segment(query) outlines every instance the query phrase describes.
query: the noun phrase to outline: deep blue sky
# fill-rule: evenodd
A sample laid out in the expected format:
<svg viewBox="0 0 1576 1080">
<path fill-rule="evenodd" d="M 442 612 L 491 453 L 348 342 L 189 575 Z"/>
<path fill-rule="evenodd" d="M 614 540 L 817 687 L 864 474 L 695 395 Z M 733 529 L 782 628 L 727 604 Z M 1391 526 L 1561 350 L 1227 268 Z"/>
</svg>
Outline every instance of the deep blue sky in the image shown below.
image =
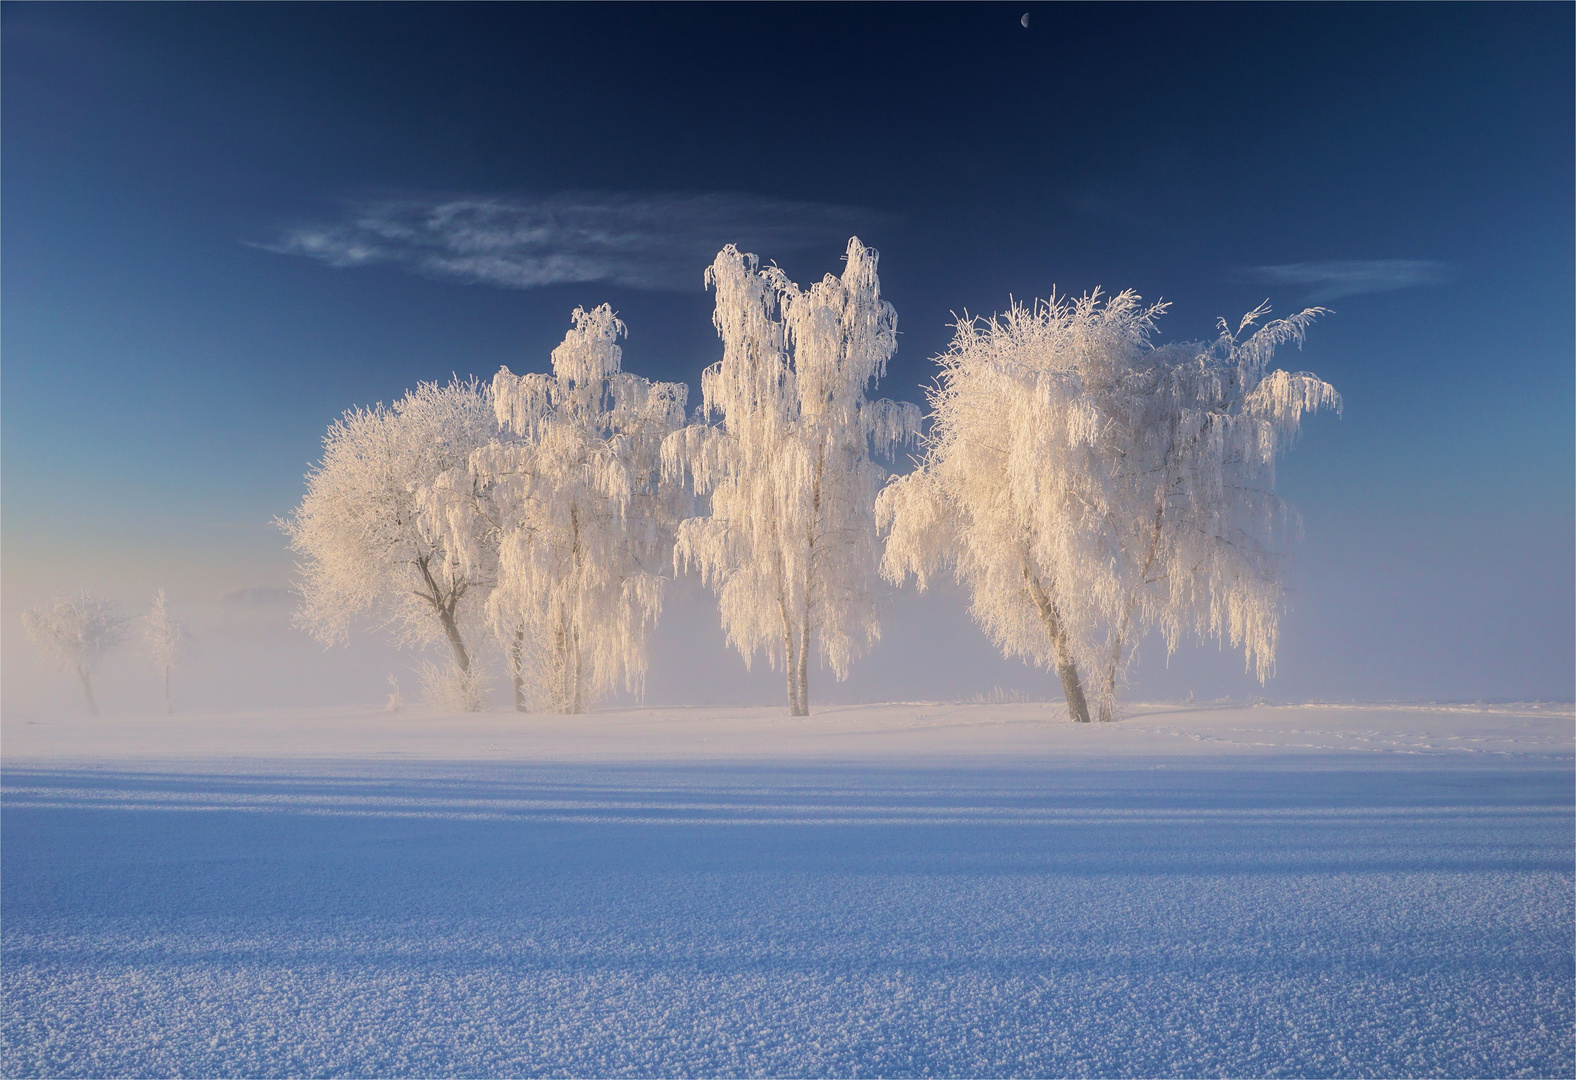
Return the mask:
<svg viewBox="0 0 1576 1080">
<path fill-rule="evenodd" d="M 5 5 L 3 9 L 3 399 L 5 641 L 19 607 L 52 590 L 85 586 L 136 599 L 160 583 L 194 606 L 236 588 L 284 586 L 290 564 L 267 520 L 290 509 L 327 423 L 350 405 L 394 398 L 419 379 L 543 368 L 575 305 L 612 302 L 630 327 L 625 366 L 647 376 L 690 380 L 719 354 L 700 273 L 718 242 L 738 238 L 804 281 L 833 270 L 850 231 L 880 249 L 883 290 L 899 311 L 900 351 L 880 392 L 917 401 L 956 312 L 990 313 L 1016 297 L 1128 287 L 1175 302 L 1164 336 L 1196 338 L 1268 297 L 1281 313 L 1317 301 L 1336 310 L 1284 365 L 1318 372 L 1345 395 L 1345 418 L 1317 417 L 1282 471 L 1282 488 L 1307 520 L 1275 697 L 1572 696 L 1573 331 L 1573 8 L 1569 5 L 961 6 Z M 491 268 L 435 269 L 441 251 L 382 235 L 454 202 L 503 208 L 492 226 L 568 221 L 529 250 L 516 241 Z M 616 253 L 587 235 L 598 228 L 633 238 Z M 1151 652 L 1156 692 L 1182 686 Z M 597 280 L 553 281 L 563 257 Z"/>
</svg>

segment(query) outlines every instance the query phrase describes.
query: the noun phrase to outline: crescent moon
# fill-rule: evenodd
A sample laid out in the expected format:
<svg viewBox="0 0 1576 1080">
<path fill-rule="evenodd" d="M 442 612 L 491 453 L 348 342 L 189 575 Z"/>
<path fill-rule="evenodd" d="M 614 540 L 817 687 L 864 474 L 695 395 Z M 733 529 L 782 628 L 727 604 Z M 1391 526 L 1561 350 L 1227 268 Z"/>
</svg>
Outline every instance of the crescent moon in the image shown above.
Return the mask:
<svg viewBox="0 0 1576 1080">
<path fill-rule="evenodd" d="M 1029 27 L 1030 16 L 1028 12 L 1024 12 L 1020 20 L 1021 25 L 1025 28 Z"/>
</svg>

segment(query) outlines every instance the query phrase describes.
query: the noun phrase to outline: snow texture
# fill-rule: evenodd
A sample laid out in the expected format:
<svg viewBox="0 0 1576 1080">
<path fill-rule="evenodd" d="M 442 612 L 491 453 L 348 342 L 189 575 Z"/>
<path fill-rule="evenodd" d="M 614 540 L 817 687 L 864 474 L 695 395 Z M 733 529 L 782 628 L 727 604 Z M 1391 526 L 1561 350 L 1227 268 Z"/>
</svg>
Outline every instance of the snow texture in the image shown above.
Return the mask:
<svg viewBox="0 0 1576 1080">
<path fill-rule="evenodd" d="M 1573 1071 L 1572 716 L 1569 707 L 1138 708 L 1121 724 L 1070 725 L 1044 704 L 914 704 L 820 710 L 805 721 L 762 710 L 622 710 L 577 717 L 363 711 L 4 724 L 0 1067 L 5 1076 L 979 1075 L 1568 1076 Z"/>
</svg>

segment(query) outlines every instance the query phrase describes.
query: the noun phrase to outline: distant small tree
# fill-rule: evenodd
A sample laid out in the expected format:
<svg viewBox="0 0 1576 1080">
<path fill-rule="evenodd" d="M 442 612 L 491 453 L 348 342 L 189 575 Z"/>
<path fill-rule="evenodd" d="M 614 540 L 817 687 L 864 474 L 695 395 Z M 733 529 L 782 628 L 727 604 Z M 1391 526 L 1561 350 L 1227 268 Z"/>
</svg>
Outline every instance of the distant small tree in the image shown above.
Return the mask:
<svg viewBox="0 0 1576 1080">
<path fill-rule="evenodd" d="M 307 475 L 307 495 L 288 519 L 279 522 L 299 560 L 301 603 L 295 623 L 328 645 L 345 640 L 352 621 L 365 616 L 392 632 L 398 644 L 413 645 L 446 642 L 460 676 L 469 675 L 472 659 L 463 633 L 495 571 L 490 557 L 471 545 L 464 562 L 448 544 L 446 531 L 418 514 L 417 493 L 443 473 L 464 472 L 472 452 L 491 441 L 497 427 L 487 389 L 475 380 L 454 380 L 446 385 L 425 382 L 391 405 L 352 409 L 331 426 L 325 439 L 323 461 Z"/>
<path fill-rule="evenodd" d="M 103 659 L 121 644 L 127 633 L 129 618 L 117 614 L 113 602 L 83 592 L 75 596 L 66 595 L 58 596 L 24 613 L 23 621 L 30 638 L 47 660 L 75 673 L 83 690 L 90 714 L 95 717 L 99 715 L 91 685 L 91 675 Z"/>
<path fill-rule="evenodd" d="M 446 472 L 421 493 L 425 515 L 466 574 L 476 561 L 496 566 L 496 585 L 487 599 L 488 617 L 508 657 L 517 710 L 539 701 L 556 712 L 579 713 L 620 683 L 638 692 L 644 681 L 649 633 L 659 616 L 682 495 L 680 486 L 662 482 L 660 453 L 663 438 L 683 424 L 687 387 L 681 383 L 654 383 L 622 370 L 618 339 L 626 330 L 607 304 L 588 311 L 576 308 L 572 328 L 552 355 L 552 372 L 515 375 L 504 367 L 493 379 L 491 395 L 501 433 L 471 454 L 466 466 Z"/>
<path fill-rule="evenodd" d="M 1158 628 L 1171 651 L 1188 632 L 1239 646 L 1262 682 L 1272 671 L 1284 592 L 1278 555 L 1295 516 L 1274 494 L 1274 459 L 1296 437 L 1303 412 L 1341 404 L 1333 387 L 1312 375 L 1269 370 L 1277 345 L 1300 342 L 1319 308 L 1270 323 L 1243 340 L 1238 338 L 1269 311 L 1263 306 L 1210 342 L 1152 346 L 1149 338 L 1165 304 L 1145 305 L 1130 291 L 1103 301 L 1098 292 L 1072 301 L 1054 297 L 1031 308 L 1016 304 L 1002 317 L 960 322 L 930 400 L 934 419 L 920 468 L 886 486 L 877 513 L 889 533 L 882 571 L 895 583 L 914 575 L 921 587 L 944 566 L 970 589 L 972 614 L 998 648 L 1057 671 L 1073 720 L 1091 720 L 1083 675 L 1094 671 L 1097 714 L 1108 720 L 1133 641 Z"/>
<path fill-rule="evenodd" d="M 154 596 L 143 626 L 143 641 L 155 666 L 162 676 L 167 714 L 173 715 L 171 687 L 171 670 L 183 659 L 190 642 L 190 633 L 184 620 L 175 616 L 169 611 L 164 589 L 160 589 Z"/>
<path fill-rule="evenodd" d="M 920 414 L 911 403 L 867 400 L 865 390 L 882 375 L 896 347 L 896 313 L 880 296 L 876 252 L 854 238 L 848 243 L 844 272 L 802 290 L 775 266 L 759 269 L 756 257 L 725 246 L 706 274 L 716 293 L 714 323 L 723 342 L 723 357 L 702 374 L 703 414 L 706 420 L 672 435 L 664 446 L 664 469 L 672 477 L 689 476 L 696 494 L 710 497 L 710 515 L 682 521 L 677 536 L 675 561 L 694 566 L 718 594 L 723 629 L 748 664 L 758 651 L 785 670 L 790 711 L 796 717 L 809 714 L 808 663 L 813 648 L 841 680 L 855 658 L 879 638 L 880 628 L 873 592 L 878 557 L 873 501 L 886 472 L 872 460 L 872 453 L 889 454 L 918 433 Z"/>
</svg>

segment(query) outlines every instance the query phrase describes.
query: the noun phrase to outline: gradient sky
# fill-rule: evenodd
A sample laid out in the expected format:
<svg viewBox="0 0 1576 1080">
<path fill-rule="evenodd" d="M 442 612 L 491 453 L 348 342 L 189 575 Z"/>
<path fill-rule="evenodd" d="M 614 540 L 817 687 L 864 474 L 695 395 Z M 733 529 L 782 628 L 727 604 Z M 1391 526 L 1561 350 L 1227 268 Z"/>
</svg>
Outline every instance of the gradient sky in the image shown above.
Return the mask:
<svg viewBox="0 0 1576 1080">
<path fill-rule="evenodd" d="M 1 455 L 5 683 L 31 662 L 15 627 L 20 610 L 50 592 L 88 587 L 138 611 L 156 586 L 194 613 L 236 590 L 286 587 L 291 563 L 270 520 L 293 507 L 328 422 L 349 406 L 392 399 L 423 378 L 544 369 L 574 306 L 611 302 L 630 328 L 625 367 L 649 377 L 690 381 L 720 355 L 700 274 L 721 242 L 736 241 L 806 282 L 833 270 L 850 233 L 880 249 L 883 291 L 899 312 L 900 346 L 880 393 L 918 401 L 956 313 L 991 313 L 1016 298 L 1127 287 L 1174 302 L 1161 336 L 1196 339 L 1267 298 L 1282 313 L 1316 302 L 1335 309 L 1282 364 L 1319 373 L 1345 396 L 1345 416 L 1316 416 L 1281 471 L 1281 491 L 1304 515 L 1277 678 L 1262 692 L 1212 646 L 1171 660 L 1150 642 L 1133 693 L 1264 694 L 1273 700 L 1563 698 L 1573 696 L 1573 9 L 1570 5 L 638 5 L 17 5 L 3 5 Z M 918 696 L 1048 680 L 992 660 L 947 594 L 900 600 L 886 640 L 842 694 Z"/>
</svg>

